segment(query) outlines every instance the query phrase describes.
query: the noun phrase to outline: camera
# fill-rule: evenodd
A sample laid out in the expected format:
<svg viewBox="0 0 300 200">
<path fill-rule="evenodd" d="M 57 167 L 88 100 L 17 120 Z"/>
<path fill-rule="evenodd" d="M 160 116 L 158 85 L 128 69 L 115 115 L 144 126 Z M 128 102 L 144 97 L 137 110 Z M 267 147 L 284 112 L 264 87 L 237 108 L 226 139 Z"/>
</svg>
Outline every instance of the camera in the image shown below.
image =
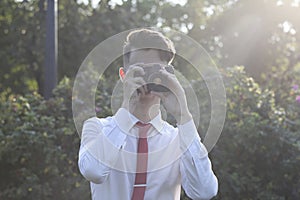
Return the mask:
<svg viewBox="0 0 300 200">
<path fill-rule="evenodd" d="M 165 80 L 159 71 L 159 70 L 164 69 L 168 72 L 172 74 L 174 74 L 174 67 L 171 65 L 165 65 L 156 63 L 153 63 L 149 64 L 142 64 L 145 74 L 141 77 L 145 80 L 147 88 L 149 91 L 162 92 L 169 92 L 170 90 L 165 86 L 166 84 Z M 139 74 L 134 74 L 135 77 L 142 76 Z"/>
</svg>

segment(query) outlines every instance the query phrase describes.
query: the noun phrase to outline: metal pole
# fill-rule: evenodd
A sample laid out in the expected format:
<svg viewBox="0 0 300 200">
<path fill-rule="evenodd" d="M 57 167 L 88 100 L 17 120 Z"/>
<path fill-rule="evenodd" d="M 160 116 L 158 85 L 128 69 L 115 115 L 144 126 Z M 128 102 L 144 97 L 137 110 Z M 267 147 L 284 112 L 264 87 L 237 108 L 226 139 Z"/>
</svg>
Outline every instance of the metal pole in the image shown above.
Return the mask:
<svg viewBox="0 0 300 200">
<path fill-rule="evenodd" d="M 57 81 L 57 0 L 47 0 L 47 5 L 46 26 L 46 48 L 44 76 L 44 95 L 45 99 L 49 99 L 52 95 L 52 90 L 56 87 Z"/>
</svg>

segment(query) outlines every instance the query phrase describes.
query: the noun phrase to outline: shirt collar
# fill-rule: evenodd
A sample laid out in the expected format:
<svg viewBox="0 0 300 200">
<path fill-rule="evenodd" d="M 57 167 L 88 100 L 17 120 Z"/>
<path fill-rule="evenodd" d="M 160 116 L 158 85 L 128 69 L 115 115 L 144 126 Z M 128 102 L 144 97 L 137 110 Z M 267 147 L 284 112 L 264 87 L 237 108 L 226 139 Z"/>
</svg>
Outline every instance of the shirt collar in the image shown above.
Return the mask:
<svg viewBox="0 0 300 200">
<path fill-rule="evenodd" d="M 124 108 L 120 108 L 115 115 L 115 120 L 120 129 L 125 132 L 128 133 L 133 126 L 139 121 L 143 122 L 137 118 L 126 109 Z M 162 130 L 164 122 L 161 117 L 161 112 L 158 112 L 160 113 L 149 122 L 159 133 L 163 132 L 160 130 Z"/>
</svg>

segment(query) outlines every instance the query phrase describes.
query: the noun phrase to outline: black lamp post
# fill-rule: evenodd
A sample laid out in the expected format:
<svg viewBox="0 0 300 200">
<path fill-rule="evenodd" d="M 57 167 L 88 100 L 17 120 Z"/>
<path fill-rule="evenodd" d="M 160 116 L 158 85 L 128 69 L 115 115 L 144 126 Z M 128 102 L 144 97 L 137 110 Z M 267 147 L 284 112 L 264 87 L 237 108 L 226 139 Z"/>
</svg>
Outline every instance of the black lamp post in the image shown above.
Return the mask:
<svg viewBox="0 0 300 200">
<path fill-rule="evenodd" d="M 52 90 L 56 87 L 57 81 L 57 0 L 47 0 L 47 5 L 46 26 L 46 48 L 44 75 L 44 96 L 47 100 L 48 99 L 52 96 Z"/>
</svg>

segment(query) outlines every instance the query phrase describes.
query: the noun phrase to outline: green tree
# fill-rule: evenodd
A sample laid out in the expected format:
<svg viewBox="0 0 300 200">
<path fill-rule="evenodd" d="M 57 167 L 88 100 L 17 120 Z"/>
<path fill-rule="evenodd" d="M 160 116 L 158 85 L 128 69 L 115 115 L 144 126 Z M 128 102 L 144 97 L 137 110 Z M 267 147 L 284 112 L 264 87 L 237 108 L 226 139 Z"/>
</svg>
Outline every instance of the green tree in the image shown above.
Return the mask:
<svg viewBox="0 0 300 200">
<path fill-rule="evenodd" d="M 0 89 L 2 91 L 6 90 L 11 92 L 24 94 L 30 91 L 36 91 L 42 89 L 42 85 L 43 81 L 41 76 L 42 72 L 44 47 L 45 23 L 44 18 L 45 16 L 44 1 L 27 1 L 19 2 L 8 0 L 4 0 L 0 2 L 0 44 L 1 48 L 0 55 L 1 62 Z"/>
</svg>

